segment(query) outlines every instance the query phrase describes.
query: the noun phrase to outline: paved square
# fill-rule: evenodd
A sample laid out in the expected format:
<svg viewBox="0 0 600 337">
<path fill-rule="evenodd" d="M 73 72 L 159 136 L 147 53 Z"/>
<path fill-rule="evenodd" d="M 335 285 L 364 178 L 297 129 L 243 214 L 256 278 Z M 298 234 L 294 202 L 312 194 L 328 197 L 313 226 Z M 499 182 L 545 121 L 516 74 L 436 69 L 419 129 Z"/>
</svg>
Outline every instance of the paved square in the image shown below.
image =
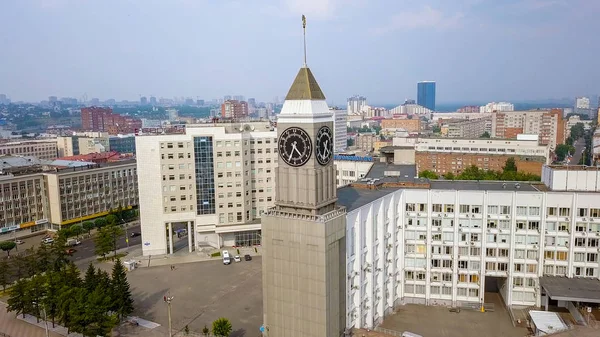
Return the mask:
<svg viewBox="0 0 600 337">
<path fill-rule="evenodd" d="M 402 332 L 408 331 L 422 335 L 424 337 L 478 337 L 482 336 L 491 337 L 518 337 L 527 335 L 527 330 L 523 328 L 517 328 L 513 327 L 508 312 L 499 303 L 495 305 L 495 311 L 482 313 L 477 311 L 466 310 L 462 310 L 458 313 L 450 312 L 447 307 L 439 306 L 428 306 L 411 304 L 400 307 L 398 311 L 385 319 L 381 327 Z M 486 301 L 488 301 L 488 293 L 486 293 Z"/>
<path fill-rule="evenodd" d="M 224 266 L 221 260 L 180 264 L 172 271 L 169 265 L 157 267 L 141 268 L 127 274 L 134 298 L 136 310 L 133 315 L 162 324 L 156 330 L 166 333 L 168 325 L 167 306 L 162 297 L 166 295 L 174 296 L 172 303 L 172 319 L 174 332 L 183 330 L 187 324 L 192 332 L 201 332 L 205 325 L 210 328 L 213 321 L 220 317 L 229 318 L 233 327 L 232 337 L 255 337 L 261 335 L 259 328 L 262 323 L 262 288 L 261 257 L 255 256 L 252 261 L 244 261 Z"/>
</svg>

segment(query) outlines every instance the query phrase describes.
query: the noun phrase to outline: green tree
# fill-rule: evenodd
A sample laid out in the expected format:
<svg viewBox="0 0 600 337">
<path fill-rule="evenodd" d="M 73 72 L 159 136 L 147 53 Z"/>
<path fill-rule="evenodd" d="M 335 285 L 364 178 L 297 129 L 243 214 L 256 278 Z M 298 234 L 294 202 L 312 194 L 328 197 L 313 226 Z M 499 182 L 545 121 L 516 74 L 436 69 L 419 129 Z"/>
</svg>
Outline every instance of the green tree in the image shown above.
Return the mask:
<svg viewBox="0 0 600 337">
<path fill-rule="evenodd" d="M 570 139 L 571 137 L 574 141 L 579 139 L 584 136 L 585 132 L 584 124 L 582 123 L 577 123 L 570 128 Z"/>
<path fill-rule="evenodd" d="M 514 157 L 511 157 L 507 159 L 503 168 L 503 171 L 504 173 L 509 172 L 517 172 L 517 168 L 516 163 Z"/>
<path fill-rule="evenodd" d="M 434 180 L 439 178 L 437 174 L 429 170 L 423 170 L 419 175 L 419 177 L 424 178 L 430 179 Z"/>
<path fill-rule="evenodd" d="M 224 337 L 229 336 L 229 335 L 232 331 L 232 326 L 230 322 L 227 318 L 219 318 L 213 322 L 212 325 L 212 332 L 215 336 Z"/>
<path fill-rule="evenodd" d="M 83 289 L 75 287 L 70 287 L 64 284 L 59 293 L 58 297 L 57 314 L 57 318 L 60 324 L 68 328 L 68 334 L 72 326 L 76 325 L 75 318 L 71 313 L 72 308 L 77 307 L 76 296 L 78 291 Z"/>
<path fill-rule="evenodd" d="M 51 319 L 53 329 L 55 326 L 55 321 L 58 315 L 59 299 L 61 287 L 61 278 L 59 272 L 56 272 L 47 272 L 45 275 L 45 284 L 46 296 L 42 300 L 48 318 Z"/>
<path fill-rule="evenodd" d="M 83 234 L 84 230 L 82 226 L 83 225 L 74 225 L 70 227 L 71 233 L 78 238 L 79 238 L 80 235 Z"/>
<path fill-rule="evenodd" d="M 6 286 L 11 283 L 10 282 L 11 276 L 10 264 L 9 264 L 7 259 L 0 259 L 0 286 L 2 286 L 4 292 L 5 290 L 6 292 Z"/>
<path fill-rule="evenodd" d="M 7 301 L 8 304 L 7 309 L 8 312 L 15 312 L 17 315 L 22 314 L 24 319 L 26 312 L 29 303 L 31 302 L 29 296 L 29 281 L 24 279 L 19 279 L 12 287 L 9 292 L 9 297 Z"/>
<path fill-rule="evenodd" d="M 555 152 L 556 158 L 559 161 L 563 161 L 566 157 L 567 155 L 571 154 L 576 150 L 573 146 L 565 144 L 560 144 L 558 145 L 557 145 L 554 152 Z"/>
<path fill-rule="evenodd" d="M 106 217 L 107 225 L 112 226 L 114 226 L 118 224 L 118 219 L 119 219 L 116 214 L 111 214 L 107 216 Z"/>
<path fill-rule="evenodd" d="M 92 229 L 94 229 L 96 227 L 94 223 L 95 222 L 89 221 L 85 221 L 87 222 L 83 222 L 82 226 L 85 231 L 87 231 L 88 234 L 90 234 Z"/>
<path fill-rule="evenodd" d="M 347 146 L 350 147 L 354 146 L 355 142 L 353 138 L 348 138 L 347 141 Z"/>
<path fill-rule="evenodd" d="M 453 172 L 448 172 L 443 175 L 443 178 L 447 180 L 453 180 L 457 178 L 455 176 Z"/>
<path fill-rule="evenodd" d="M 6 252 L 8 257 L 10 257 L 10 251 L 16 247 L 16 243 L 13 241 L 2 241 L 4 242 L 0 242 L 0 248 L 1 250 Z"/>
<path fill-rule="evenodd" d="M 202 331 L 202 332 L 205 336 L 209 334 L 210 332 L 209 328 L 205 325 Z"/>
<path fill-rule="evenodd" d="M 112 305 L 111 310 L 117 314 L 119 319 L 121 320 L 125 317 L 133 312 L 133 303 L 134 303 L 127 278 L 125 268 L 120 259 L 117 259 L 113 267 L 111 285 L 111 293 Z"/>
<path fill-rule="evenodd" d="M 90 292 L 94 290 L 97 286 L 98 284 L 98 280 L 96 270 L 93 265 L 94 264 L 90 263 L 86 271 L 83 281 L 83 288 Z"/>
<path fill-rule="evenodd" d="M 110 236 L 110 241 L 112 249 L 114 253 L 114 258 L 116 258 L 117 244 L 117 242 L 118 238 L 124 234 L 124 231 L 122 227 L 117 225 L 110 225 L 105 228 L 107 231 L 109 238 Z"/>
<path fill-rule="evenodd" d="M 94 222 L 96 228 L 101 228 L 105 226 L 106 226 L 107 222 L 105 218 L 103 217 L 99 218 L 97 218 Z"/>
<path fill-rule="evenodd" d="M 441 127 L 438 125 L 434 125 L 432 128 L 432 132 L 436 134 L 442 133 L 441 132 Z"/>
<path fill-rule="evenodd" d="M 95 253 L 105 258 L 107 254 L 111 252 L 113 247 L 111 233 L 107 227 L 103 227 L 99 229 L 97 234 L 95 238 Z"/>
<path fill-rule="evenodd" d="M 479 137 L 482 138 L 491 138 L 491 136 L 489 132 L 487 131 L 486 131 Z"/>
</svg>

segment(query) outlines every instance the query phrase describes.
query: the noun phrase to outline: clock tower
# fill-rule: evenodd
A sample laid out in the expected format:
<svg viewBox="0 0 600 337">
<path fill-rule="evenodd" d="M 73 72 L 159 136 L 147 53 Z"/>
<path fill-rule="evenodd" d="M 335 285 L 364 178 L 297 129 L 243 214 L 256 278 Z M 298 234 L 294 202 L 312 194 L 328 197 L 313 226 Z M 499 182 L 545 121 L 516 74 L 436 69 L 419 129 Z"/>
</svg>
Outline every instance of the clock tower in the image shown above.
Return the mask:
<svg viewBox="0 0 600 337">
<path fill-rule="evenodd" d="M 276 203 L 262 218 L 262 229 L 263 307 L 265 336 L 290 336 L 323 337 L 342 336 L 346 325 L 346 274 L 345 270 L 346 244 L 345 238 L 346 224 L 346 209 L 336 204 L 336 169 L 333 163 L 333 115 L 328 108 L 324 95 L 311 71 L 305 64 L 298 73 L 288 93 L 277 121 L 279 158 L 276 173 Z"/>
</svg>

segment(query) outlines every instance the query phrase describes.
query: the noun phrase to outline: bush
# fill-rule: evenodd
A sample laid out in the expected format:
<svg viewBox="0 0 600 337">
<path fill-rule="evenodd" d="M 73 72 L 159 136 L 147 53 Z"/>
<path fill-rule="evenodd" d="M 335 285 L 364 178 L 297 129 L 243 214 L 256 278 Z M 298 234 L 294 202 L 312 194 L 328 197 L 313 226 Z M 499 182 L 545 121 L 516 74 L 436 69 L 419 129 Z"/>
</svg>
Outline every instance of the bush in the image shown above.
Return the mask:
<svg viewBox="0 0 600 337">
<path fill-rule="evenodd" d="M 219 252 L 214 252 L 216 253 L 212 253 L 211 256 L 212 257 L 217 257 L 221 256 L 221 253 Z"/>
</svg>

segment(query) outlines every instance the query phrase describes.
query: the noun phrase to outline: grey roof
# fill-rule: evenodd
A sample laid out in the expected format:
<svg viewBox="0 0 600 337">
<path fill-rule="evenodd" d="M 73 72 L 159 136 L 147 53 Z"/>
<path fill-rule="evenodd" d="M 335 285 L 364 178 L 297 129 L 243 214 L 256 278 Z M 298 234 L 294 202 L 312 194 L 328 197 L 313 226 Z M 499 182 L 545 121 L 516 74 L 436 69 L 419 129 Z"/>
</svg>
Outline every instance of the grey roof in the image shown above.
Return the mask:
<svg viewBox="0 0 600 337">
<path fill-rule="evenodd" d="M 539 191 L 534 185 L 527 183 L 520 183 L 508 181 L 504 182 L 500 181 L 456 181 L 430 180 L 431 189 L 452 190 L 472 190 L 495 191 L 516 191 L 514 190 L 534 192 L 535 191 Z"/>
<path fill-rule="evenodd" d="M 383 179 L 387 178 L 385 172 L 399 172 L 399 175 L 393 177 L 393 181 L 413 181 L 417 174 L 416 169 L 416 165 L 398 165 L 390 164 L 379 162 L 375 162 L 365 177 L 366 178 L 376 178 Z"/>
<path fill-rule="evenodd" d="M 576 301 L 585 302 L 600 303 L 600 280 L 588 278 L 572 278 L 553 276 L 544 276 L 540 278 L 540 285 L 545 291 L 551 299 L 555 300 Z"/>
<path fill-rule="evenodd" d="M 0 170 L 12 168 L 25 167 L 36 165 L 40 165 L 47 164 L 47 161 L 41 160 L 35 157 L 31 156 L 21 156 L 5 155 L 0 157 Z"/>
<path fill-rule="evenodd" d="M 80 167 L 92 165 L 96 165 L 95 163 L 91 162 L 68 160 L 67 160 L 58 159 L 51 162 L 50 165 L 54 166 L 71 167 Z"/>
<path fill-rule="evenodd" d="M 337 189 L 338 204 L 345 206 L 348 212 L 349 212 L 362 206 L 372 202 L 378 199 L 399 189 L 399 188 L 368 189 L 362 188 L 358 188 L 348 186 Z"/>
</svg>

